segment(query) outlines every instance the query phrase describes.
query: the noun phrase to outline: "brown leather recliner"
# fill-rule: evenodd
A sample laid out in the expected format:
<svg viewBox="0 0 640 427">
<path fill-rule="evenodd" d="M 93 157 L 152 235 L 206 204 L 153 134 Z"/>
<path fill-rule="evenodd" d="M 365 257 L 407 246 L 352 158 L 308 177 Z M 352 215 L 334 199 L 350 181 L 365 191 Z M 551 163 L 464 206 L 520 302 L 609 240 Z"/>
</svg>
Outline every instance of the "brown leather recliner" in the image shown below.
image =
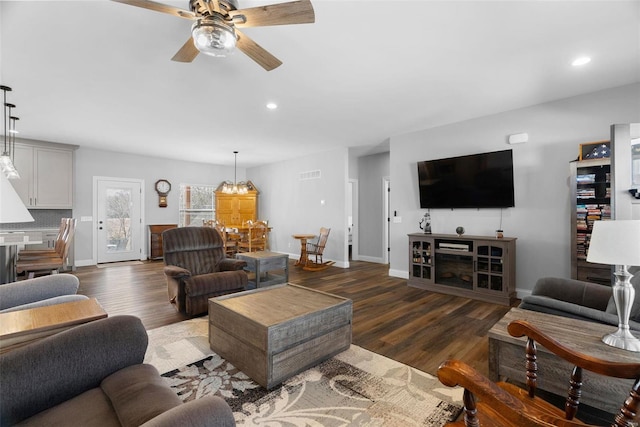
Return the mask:
<svg viewBox="0 0 640 427">
<path fill-rule="evenodd" d="M 167 279 L 169 299 L 179 311 L 191 316 L 199 315 L 208 311 L 208 298 L 245 290 L 248 279 L 243 268 L 247 262 L 225 257 L 224 243 L 220 234 L 215 228 L 207 227 L 183 227 L 166 230 L 162 234 L 165 266 L 164 271 Z"/>
</svg>

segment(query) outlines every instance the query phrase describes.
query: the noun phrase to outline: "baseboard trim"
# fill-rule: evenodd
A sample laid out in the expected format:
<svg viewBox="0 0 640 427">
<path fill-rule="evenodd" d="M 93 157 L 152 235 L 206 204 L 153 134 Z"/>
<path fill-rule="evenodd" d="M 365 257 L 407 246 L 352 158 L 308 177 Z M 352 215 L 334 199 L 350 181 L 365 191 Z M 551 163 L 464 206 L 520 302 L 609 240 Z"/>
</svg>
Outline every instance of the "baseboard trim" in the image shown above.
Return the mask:
<svg viewBox="0 0 640 427">
<path fill-rule="evenodd" d="M 516 295 L 518 299 L 522 299 L 523 297 L 531 295 L 532 291 L 531 289 L 521 289 L 516 288 Z"/>
<path fill-rule="evenodd" d="M 405 279 L 408 279 L 409 277 L 408 271 L 401 270 L 389 269 L 389 276 L 394 277 Z"/>
<path fill-rule="evenodd" d="M 376 263 L 381 264 L 385 264 L 385 262 L 383 258 L 379 257 L 374 257 L 359 255 L 358 260 L 361 261 Z"/>
<path fill-rule="evenodd" d="M 75 260 L 74 264 L 76 267 L 95 266 L 96 264 L 96 262 L 92 259 L 87 259 L 83 260 Z"/>
</svg>

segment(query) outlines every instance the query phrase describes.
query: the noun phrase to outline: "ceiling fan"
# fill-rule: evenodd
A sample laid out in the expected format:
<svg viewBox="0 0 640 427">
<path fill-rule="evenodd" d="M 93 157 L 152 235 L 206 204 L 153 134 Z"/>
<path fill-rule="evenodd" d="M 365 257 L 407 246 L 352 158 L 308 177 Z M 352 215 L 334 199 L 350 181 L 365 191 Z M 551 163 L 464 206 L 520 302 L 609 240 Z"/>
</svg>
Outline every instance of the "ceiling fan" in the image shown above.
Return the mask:
<svg viewBox="0 0 640 427">
<path fill-rule="evenodd" d="M 309 23 L 315 22 L 315 16 L 313 8 L 309 0 L 301 0 L 237 10 L 237 0 L 189 0 L 190 11 L 147 0 L 113 0 L 113 1 L 173 15 L 182 18 L 194 21 L 192 25 L 192 35 L 173 57 L 172 61 L 185 62 L 192 62 L 200 52 L 213 56 L 225 56 L 232 52 L 236 47 L 268 71 L 276 68 L 283 63 L 243 33 L 238 28 Z"/>
</svg>

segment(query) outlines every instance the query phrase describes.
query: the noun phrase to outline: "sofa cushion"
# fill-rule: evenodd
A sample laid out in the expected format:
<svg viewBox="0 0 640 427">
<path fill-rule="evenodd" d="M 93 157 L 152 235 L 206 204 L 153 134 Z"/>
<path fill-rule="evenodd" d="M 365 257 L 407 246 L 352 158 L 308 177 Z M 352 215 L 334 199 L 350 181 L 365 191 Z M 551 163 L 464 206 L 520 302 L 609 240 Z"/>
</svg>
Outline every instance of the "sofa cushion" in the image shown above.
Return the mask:
<svg viewBox="0 0 640 427">
<path fill-rule="evenodd" d="M 611 295 L 611 287 L 606 285 L 602 285 L 578 280 L 553 277 L 543 277 L 537 281 L 531 294 L 548 297 L 553 299 L 586 307 L 602 311 L 606 309 L 608 300 Z"/>
<path fill-rule="evenodd" d="M 0 312 L 1 313 L 11 312 L 16 311 L 34 308 L 48 306 L 65 303 L 90 299 L 84 295 L 74 294 L 76 295 L 64 295 L 35 302 L 27 304 L 15 306 L 1 311 Z"/>
<path fill-rule="evenodd" d="M 104 378 L 128 366 L 142 363 L 148 345 L 148 337 L 140 319 L 132 316 L 114 316 L 71 328 L 67 330 L 5 353 L 0 354 L 1 389 L 0 396 L 0 425 L 9 425 L 31 417 L 40 412 L 60 404 L 94 388 L 98 387 Z"/>
<path fill-rule="evenodd" d="M 102 391 L 100 388 L 93 388 L 77 396 L 58 405 L 41 412 L 16 425 L 23 427 L 59 426 L 72 425 L 87 427 L 99 426 L 110 427 L 119 427 L 120 423 L 107 396 Z"/>
<path fill-rule="evenodd" d="M 214 273 L 195 276 L 185 280 L 185 290 L 188 297 L 194 297 L 203 295 L 207 296 L 220 295 L 246 288 L 248 280 L 247 273 L 241 270 L 235 270 L 233 271 L 225 271 Z"/>
<path fill-rule="evenodd" d="M 39 277 L 6 284 L 0 286 L 0 310 L 4 310 L 12 307 L 36 302 L 64 295 L 75 295 L 79 287 L 79 279 L 71 274 L 65 273 Z"/>
<path fill-rule="evenodd" d="M 182 404 L 181 401 L 175 392 L 164 383 L 155 367 L 147 364 L 140 364 L 127 367 L 105 378 L 101 384 L 102 391 L 108 396 L 123 427 L 138 426 L 160 414 Z"/>
<path fill-rule="evenodd" d="M 629 273 L 633 275 L 630 281 L 635 291 L 635 297 L 634 302 L 632 306 L 629 319 L 636 322 L 640 322 L 640 267 L 633 266 L 628 268 Z M 613 296 L 609 299 L 605 312 L 617 315 L 617 309 L 614 301 Z"/>
</svg>

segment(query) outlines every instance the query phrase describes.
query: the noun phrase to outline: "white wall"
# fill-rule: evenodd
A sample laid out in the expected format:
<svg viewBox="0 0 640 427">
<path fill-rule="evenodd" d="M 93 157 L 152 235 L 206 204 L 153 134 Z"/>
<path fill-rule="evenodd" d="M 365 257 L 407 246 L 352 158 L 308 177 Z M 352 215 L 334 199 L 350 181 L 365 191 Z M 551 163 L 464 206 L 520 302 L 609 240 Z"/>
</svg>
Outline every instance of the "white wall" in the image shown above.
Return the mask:
<svg viewBox="0 0 640 427">
<path fill-rule="evenodd" d="M 391 275 L 408 278 L 407 233 L 420 232 L 418 224 L 425 211 L 419 208 L 416 161 L 514 148 L 515 208 L 504 209 L 502 225 L 506 236 L 517 237 L 517 267 L 516 288 L 520 296 L 529 292 L 538 278 L 544 276 L 570 277 L 570 213 L 569 162 L 576 159 L 580 143 L 610 139 L 610 124 L 637 122 L 640 114 L 640 84 L 635 84 L 530 107 L 403 135 L 391 138 L 391 211 L 397 210 L 404 222 L 391 224 Z M 492 236 L 500 224 L 501 211 L 497 209 L 459 209 L 455 210 L 431 209 L 433 233 L 454 233 L 456 226 L 464 226 L 467 234 Z M 526 144 L 510 146 L 506 143 L 508 135 L 523 132 L 529 133 L 529 140 Z"/>
<path fill-rule="evenodd" d="M 300 242 L 290 237 L 294 234 L 303 233 L 318 234 L 320 227 L 331 228 L 323 259 L 336 261 L 336 266 L 347 266 L 347 216 L 346 211 L 348 155 L 348 149 L 337 149 L 323 153 L 248 169 L 247 176 L 257 187 L 260 192 L 259 199 L 259 211 L 260 219 L 267 220 L 273 229 L 270 235 L 270 250 L 287 254 L 298 258 L 300 251 Z M 321 170 L 321 178 L 301 181 L 299 173 Z"/>
<path fill-rule="evenodd" d="M 234 168 L 230 167 L 127 154 L 80 147 L 75 153 L 75 187 L 73 216 L 79 219 L 74 243 L 76 265 L 80 266 L 95 264 L 96 260 L 92 260 L 94 222 L 81 222 L 80 217 L 93 215 L 93 176 L 100 176 L 144 180 L 144 226 L 145 243 L 143 247 L 143 255 L 148 254 L 148 224 L 167 224 L 178 223 L 179 188 L 181 183 L 190 184 L 217 185 L 226 180 L 233 180 Z M 162 178 L 171 182 L 172 188 L 168 196 L 168 205 L 165 209 L 158 206 L 158 197 L 154 186 L 156 181 Z M 244 180 L 245 170 L 238 168 L 238 181 Z"/>
</svg>

